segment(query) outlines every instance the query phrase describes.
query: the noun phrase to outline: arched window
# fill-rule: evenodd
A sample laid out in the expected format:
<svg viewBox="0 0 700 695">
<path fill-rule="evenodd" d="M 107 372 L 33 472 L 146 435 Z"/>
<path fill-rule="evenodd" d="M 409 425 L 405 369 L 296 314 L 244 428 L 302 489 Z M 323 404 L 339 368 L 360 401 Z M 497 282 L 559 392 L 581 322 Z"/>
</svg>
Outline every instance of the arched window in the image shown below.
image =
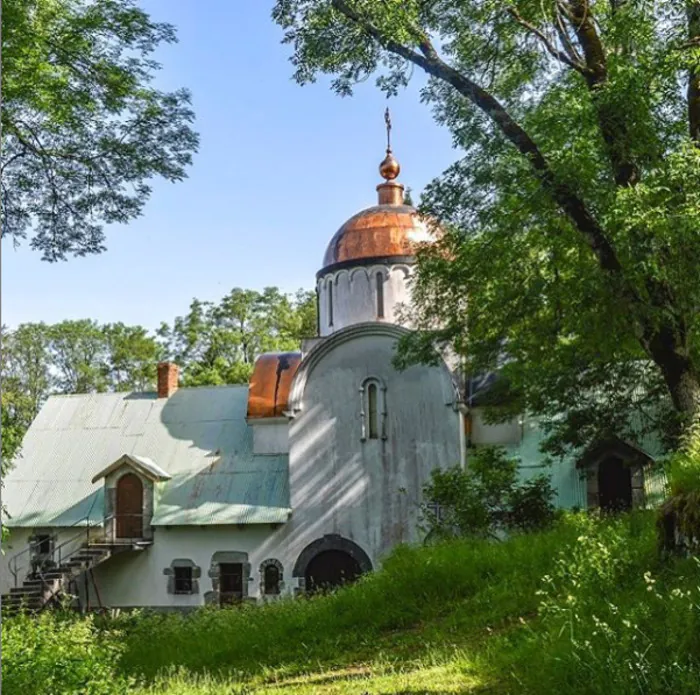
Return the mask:
<svg viewBox="0 0 700 695">
<path fill-rule="evenodd" d="M 384 284 L 384 277 L 382 272 L 377 272 L 376 277 L 376 286 L 377 308 L 377 318 L 384 318 L 384 292 L 383 288 Z"/>
<path fill-rule="evenodd" d="M 360 415 L 361 419 L 361 439 L 386 439 L 386 400 L 385 387 L 380 379 L 371 377 L 364 381 L 360 389 L 361 401 Z"/>
<path fill-rule="evenodd" d="M 333 279 L 331 278 L 328 284 L 328 325 L 333 327 Z"/>
<path fill-rule="evenodd" d="M 282 589 L 283 569 L 281 563 L 275 559 L 269 559 L 262 562 L 260 567 L 261 581 L 261 592 L 263 596 L 275 596 L 280 594 Z"/>
<path fill-rule="evenodd" d="M 368 412 L 368 435 L 370 439 L 378 439 L 378 391 L 376 383 L 369 383 L 367 390 Z"/>
</svg>

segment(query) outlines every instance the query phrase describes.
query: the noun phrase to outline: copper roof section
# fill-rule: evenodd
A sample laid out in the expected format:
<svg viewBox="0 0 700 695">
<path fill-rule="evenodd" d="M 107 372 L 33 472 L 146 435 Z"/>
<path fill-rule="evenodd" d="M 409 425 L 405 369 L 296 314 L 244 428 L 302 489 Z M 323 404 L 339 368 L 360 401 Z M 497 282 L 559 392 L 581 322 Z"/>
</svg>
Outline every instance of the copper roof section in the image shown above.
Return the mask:
<svg viewBox="0 0 700 695">
<path fill-rule="evenodd" d="M 385 113 L 385 120 L 387 131 L 387 141 L 386 156 L 379 167 L 380 175 L 386 180 L 377 186 L 378 198 L 378 205 L 365 209 L 352 217 L 335 233 L 326 250 L 323 261 L 323 268 L 318 275 L 331 266 L 371 259 L 385 259 L 393 257 L 413 257 L 418 244 L 434 241 L 434 236 L 413 207 L 404 204 L 404 187 L 396 179 L 400 171 L 400 165 L 393 155 L 391 147 L 391 120 L 388 108 Z"/>
<path fill-rule="evenodd" d="M 301 353 L 288 352 L 286 353 L 264 353 L 257 358 L 249 385 L 247 413 L 247 418 L 267 418 L 283 416 L 287 408 L 289 394 L 292 382 L 302 358 Z"/>
<path fill-rule="evenodd" d="M 382 258 L 394 256 L 411 256 L 415 254 L 417 244 L 431 241 L 433 237 L 413 207 L 405 205 L 379 205 L 364 210 L 353 216 L 339 229 L 331 240 L 324 255 L 323 268 L 339 263 L 370 258 Z"/>
</svg>

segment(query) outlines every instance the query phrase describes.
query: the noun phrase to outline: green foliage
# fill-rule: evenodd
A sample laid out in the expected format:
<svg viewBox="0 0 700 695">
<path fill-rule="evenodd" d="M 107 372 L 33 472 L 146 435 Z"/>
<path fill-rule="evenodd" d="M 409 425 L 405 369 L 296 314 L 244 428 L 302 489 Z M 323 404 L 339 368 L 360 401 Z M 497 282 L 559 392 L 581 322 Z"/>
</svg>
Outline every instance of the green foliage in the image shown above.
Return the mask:
<svg viewBox="0 0 700 695">
<path fill-rule="evenodd" d="M 264 351 L 299 350 L 301 339 L 315 333 L 316 306 L 314 293 L 301 290 L 292 296 L 283 295 L 277 288 L 268 288 L 262 292 L 235 289 L 218 304 L 194 300 L 187 315 L 176 319 L 171 327 L 164 323 L 154 337 L 142 326 L 128 326 L 122 323 L 100 325 L 93 320 L 64 321 L 57 324 L 22 324 L 12 331 L 3 327 L 2 376 L 5 389 L 15 408 L 22 402 L 33 417 L 47 396 L 52 393 L 81 393 L 111 391 L 144 391 L 155 388 L 157 362 L 166 357 L 176 360 L 183 368 L 183 384 L 188 386 L 245 383 L 249 377 L 255 358 Z"/>
<path fill-rule="evenodd" d="M 670 494 L 659 510 L 657 523 L 662 551 L 676 552 L 696 547 L 700 541 L 700 419 L 686 430 L 678 450 L 671 454 L 665 462 L 668 484 Z"/>
<path fill-rule="evenodd" d="M 669 457 L 667 464 L 667 474 L 671 495 L 675 496 L 690 493 L 700 493 L 700 419 L 687 430 L 681 448 Z"/>
<path fill-rule="evenodd" d="M 126 223 L 140 214 L 150 194 L 149 180 L 159 175 L 170 181 L 181 181 L 198 145 L 198 135 L 190 128 L 194 118 L 188 91 L 159 92 L 151 83 L 160 66 L 151 56 L 160 44 L 176 42 L 175 31 L 171 25 L 155 22 L 131 0 L 7 0 L 3 3 L 2 24 L 2 175 L 2 236 L 9 235 L 17 243 L 31 234 L 31 247 L 41 252 L 44 260 L 52 261 L 104 251 L 103 224 Z"/>
<path fill-rule="evenodd" d="M 700 563 L 696 560 L 681 561 L 667 568 L 658 564 L 652 527 L 648 520 L 610 520 L 603 522 L 581 517 L 578 521 L 581 533 L 575 542 L 556 551 L 551 570 L 543 578 L 540 594 L 539 621 L 534 628 L 509 638 L 510 653 L 500 645 L 493 667 L 510 667 L 523 693 L 602 693 L 626 695 L 641 693 L 695 693 L 700 675 Z"/>
<path fill-rule="evenodd" d="M 176 318 L 172 325 L 163 324 L 157 333 L 168 355 L 183 367 L 182 383 L 187 387 L 210 384 L 247 383 L 255 360 L 261 353 L 273 351 L 294 351 L 300 349 L 301 339 L 316 334 L 316 301 L 314 293 L 300 290 L 293 296 L 284 295 L 276 288 L 269 287 L 260 292 L 235 288 L 218 303 L 193 300 L 187 315 Z"/>
<path fill-rule="evenodd" d="M 700 404 L 700 175 L 700 100 L 693 99 L 693 83 L 700 90 L 700 9 L 699 0 L 625 0 L 459 0 L 369 2 L 365 0 L 278 0 L 273 14 L 291 48 L 296 80 L 303 84 L 331 74 L 333 88 L 343 96 L 373 74 L 386 94 L 394 94 L 418 68 L 430 78 L 421 96 L 465 155 L 425 189 L 420 210 L 438 220 L 447 232 L 440 243 L 420 252 L 414 295 L 419 334 L 405 337 L 399 362 L 431 360 L 435 345 L 452 347 L 472 375 L 499 371 L 508 385 L 507 407 L 492 410 L 497 419 L 524 409 L 539 416 L 549 435 L 546 449 L 557 456 L 611 435 L 637 441 L 647 433 L 660 433 L 672 443 Z"/>
<path fill-rule="evenodd" d="M 443 538 L 458 535 L 485 536 L 496 535 L 500 532 L 510 530 L 528 531 L 545 528 L 553 522 L 555 514 L 553 499 L 555 494 L 548 476 L 543 475 L 518 483 L 518 459 L 509 457 L 504 449 L 496 447 L 480 447 L 470 459 L 468 467 L 464 469 L 458 466 L 447 470 L 434 469 L 430 480 L 423 488 L 424 501 L 420 507 L 429 537 Z"/>
<path fill-rule="evenodd" d="M 124 650 L 120 643 L 119 634 L 112 631 L 97 631 L 91 616 L 78 619 L 74 616 L 45 612 L 37 618 L 21 614 L 8 619 L 3 616 L 2 633 L 3 657 L 2 683 L 4 692 L 9 694 L 56 695 L 120 695 L 130 692 L 131 681 L 116 674 L 120 656 Z"/>
<path fill-rule="evenodd" d="M 2 471 L 7 470 L 18 451 L 24 434 L 46 398 L 55 393 L 83 393 L 113 391 L 149 391 L 155 388 L 157 363 L 168 355 L 182 366 L 182 384 L 190 386 L 248 383 L 255 358 L 264 351 L 299 350 L 302 338 L 314 335 L 316 331 L 316 299 L 314 293 L 300 290 L 293 295 L 282 294 L 277 288 L 266 288 L 263 292 L 249 291 L 236 288 L 219 303 L 193 301 L 187 316 L 175 318 L 172 328 L 164 323 L 156 335 L 150 335 L 146 328 L 119 323 L 99 325 L 95 320 L 67 320 L 56 324 L 28 323 L 11 330 L 3 326 L 1 331 L 0 374 L 2 381 Z"/>
</svg>

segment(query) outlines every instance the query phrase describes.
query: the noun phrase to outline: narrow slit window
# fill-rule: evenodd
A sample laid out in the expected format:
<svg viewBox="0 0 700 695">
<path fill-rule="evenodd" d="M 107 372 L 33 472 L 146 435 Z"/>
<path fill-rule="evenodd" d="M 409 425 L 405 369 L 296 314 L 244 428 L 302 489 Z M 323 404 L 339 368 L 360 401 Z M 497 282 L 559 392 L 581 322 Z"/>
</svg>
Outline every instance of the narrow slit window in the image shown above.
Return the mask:
<svg viewBox="0 0 700 695">
<path fill-rule="evenodd" d="M 193 593 L 193 567 L 177 567 L 177 566 L 173 568 L 174 570 L 174 594 L 189 594 Z"/>
<path fill-rule="evenodd" d="M 333 327 L 333 281 L 331 280 L 328 286 L 328 325 Z"/>
<path fill-rule="evenodd" d="M 368 396 L 368 430 L 370 439 L 378 439 L 378 392 L 377 385 L 373 383 L 369 384 L 367 392 Z"/>
<path fill-rule="evenodd" d="M 376 286 L 377 308 L 377 318 L 384 318 L 384 278 L 382 273 L 378 272 L 376 275 Z"/>
</svg>

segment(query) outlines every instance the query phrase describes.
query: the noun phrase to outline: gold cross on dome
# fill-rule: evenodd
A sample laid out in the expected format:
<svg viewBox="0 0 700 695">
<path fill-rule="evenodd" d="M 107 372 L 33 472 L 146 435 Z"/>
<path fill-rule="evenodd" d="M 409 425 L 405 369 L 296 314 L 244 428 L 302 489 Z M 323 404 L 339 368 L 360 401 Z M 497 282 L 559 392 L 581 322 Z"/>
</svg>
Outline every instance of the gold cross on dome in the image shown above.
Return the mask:
<svg viewBox="0 0 700 695">
<path fill-rule="evenodd" d="M 388 106 L 385 111 L 384 118 L 386 126 L 387 134 L 387 152 L 391 152 L 390 134 L 392 126 L 391 122 L 391 118 Z"/>
</svg>

